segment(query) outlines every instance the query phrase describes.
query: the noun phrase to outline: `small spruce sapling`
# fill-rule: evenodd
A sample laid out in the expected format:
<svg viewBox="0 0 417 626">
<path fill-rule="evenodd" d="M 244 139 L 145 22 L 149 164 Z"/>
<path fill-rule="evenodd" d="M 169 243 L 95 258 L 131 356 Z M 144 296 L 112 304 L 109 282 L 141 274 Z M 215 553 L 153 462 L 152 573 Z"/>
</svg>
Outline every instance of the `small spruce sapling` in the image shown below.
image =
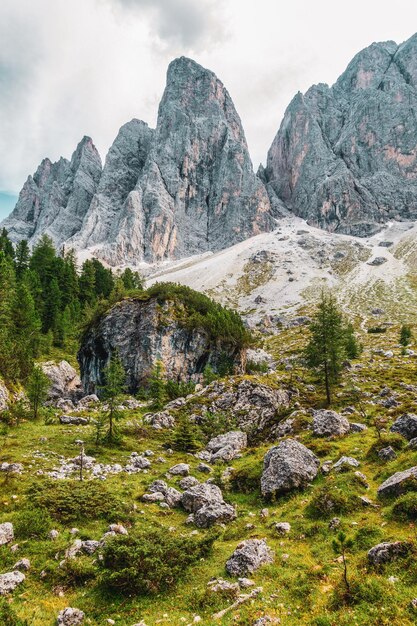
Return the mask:
<svg viewBox="0 0 417 626">
<path fill-rule="evenodd" d="M 117 350 L 113 354 L 108 364 L 104 369 L 103 375 L 104 377 L 104 384 L 102 387 L 102 398 L 107 402 L 108 410 L 106 415 L 108 423 L 108 429 L 105 438 L 108 443 L 114 443 L 120 438 L 116 428 L 115 422 L 120 418 L 120 411 L 117 409 L 121 398 L 125 392 L 126 388 L 126 373 Z"/>
<path fill-rule="evenodd" d="M 405 354 L 405 350 L 408 345 L 410 344 L 412 337 L 412 332 L 410 326 L 406 325 L 402 325 L 400 333 L 400 337 L 399 341 L 402 347 L 402 354 Z"/>
<path fill-rule="evenodd" d="M 335 554 L 341 556 L 343 567 L 343 580 L 346 590 L 346 594 L 350 595 L 351 591 L 351 587 L 348 574 L 347 558 L 346 557 L 347 553 L 353 546 L 353 540 L 347 538 L 346 534 L 342 531 L 340 531 L 337 536 L 332 542 L 332 546 Z"/>
</svg>

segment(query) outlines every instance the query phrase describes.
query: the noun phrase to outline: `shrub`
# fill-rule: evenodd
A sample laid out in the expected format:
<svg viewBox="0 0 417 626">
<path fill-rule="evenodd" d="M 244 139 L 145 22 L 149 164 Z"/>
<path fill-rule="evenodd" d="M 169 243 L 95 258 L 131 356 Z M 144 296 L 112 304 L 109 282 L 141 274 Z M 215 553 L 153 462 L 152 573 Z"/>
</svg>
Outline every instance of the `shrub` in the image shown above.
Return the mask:
<svg viewBox="0 0 417 626">
<path fill-rule="evenodd" d="M 165 387 L 166 394 L 169 400 L 173 400 L 180 397 L 185 397 L 190 394 L 194 392 L 195 388 L 195 383 L 191 382 L 178 381 L 171 380 L 167 380 Z"/>
<path fill-rule="evenodd" d="M 29 626 L 29 622 L 22 620 L 18 618 L 15 612 L 9 604 L 7 600 L 3 598 L 0 598 L 0 624 L 3 626 Z"/>
<path fill-rule="evenodd" d="M 46 539 L 52 526 L 52 520 L 48 512 L 45 508 L 37 507 L 31 507 L 20 510 L 17 516 L 14 523 L 14 525 L 17 538 L 26 539 L 36 538 L 39 539 Z"/>
<path fill-rule="evenodd" d="M 77 558 L 66 559 L 58 571 L 60 581 L 69 586 L 75 586 L 82 585 L 93 579 L 97 576 L 97 569 L 90 557 L 86 556 L 77 556 Z"/>
<path fill-rule="evenodd" d="M 190 422 L 189 418 L 185 416 L 181 416 L 169 440 L 168 445 L 175 450 L 185 452 L 195 452 L 199 447 L 197 428 Z"/>
<path fill-rule="evenodd" d="M 101 518 L 112 521 L 126 514 L 126 507 L 119 497 L 112 493 L 103 483 L 96 481 L 76 481 L 72 480 L 62 481 L 45 480 L 39 483 L 33 484 L 29 491 L 29 496 L 35 505 L 47 509 L 52 517 L 64 524 L 77 521 Z"/>
<path fill-rule="evenodd" d="M 396 519 L 406 521 L 410 520 L 415 522 L 417 519 L 417 493 L 413 492 L 409 492 L 399 497 L 395 503 L 392 508 L 392 516 Z"/>
<path fill-rule="evenodd" d="M 246 372 L 249 373 L 256 372 L 263 373 L 267 373 L 269 369 L 268 363 L 265 361 L 256 362 L 252 361 L 249 360 L 246 365 Z"/>
<path fill-rule="evenodd" d="M 230 481 L 231 489 L 234 491 L 247 494 L 254 493 L 259 493 L 260 487 L 260 483 L 262 472 L 262 461 L 257 462 L 252 460 L 247 462 L 247 463 L 238 469 L 233 471 Z"/>
<path fill-rule="evenodd" d="M 235 416 L 232 416 L 222 412 L 213 413 L 207 410 L 207 413 L 202 416 L 199 427 L 207 441 L 218 435 L 234 429 L 237 427 L 237 421 Z"/>
<path fill-rule="evenodd" d="M 124 594 L 151 594 L 166 590 L 176 584 L 185 574 L 189 567 L 208 555 L 211 551 L 215 536 L 211 534 L 204 537 L 188 536 L 178 536 L 170 534 L 163 527 L 145 530 L 135 535 L 117 537 L 106 544 L 103 553 L 101 581 L 106 587 Z"/>
<path fill-rule="evenodd" d="M 367 329 L 368 334 L 375 334 L 382 333 L 386 333 L 387 329 L 386 327 L 380 326 L 375 326 Z"/>
<path fill-rule="evenodd" d="M 336 514 L 341 514 L 351 512 L 357 507 L 358 503 L 357 497 L 349 493 L 349 489 L 342 489 L 335 485 L 326 484 L 317 490 L 313 496 L 308 507 L 308 512 L 311 517 L 316 518 L 326 518 L 331 517 Z"/>
</svg>

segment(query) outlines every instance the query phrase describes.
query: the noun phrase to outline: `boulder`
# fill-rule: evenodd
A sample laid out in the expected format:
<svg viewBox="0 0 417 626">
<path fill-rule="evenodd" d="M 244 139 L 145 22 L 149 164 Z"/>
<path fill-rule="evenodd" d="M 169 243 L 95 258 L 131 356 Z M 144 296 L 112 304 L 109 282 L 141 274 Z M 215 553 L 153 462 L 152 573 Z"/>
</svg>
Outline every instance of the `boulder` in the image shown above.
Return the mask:
<svg viewBox="0 0 417 626">
<path fill-rule="evenodd" d="M 229 522 L 234 520 L 237 516 L 236 510 L 233 506 L 223 502 L 214 502 L 214 503 L 205 505 L 198 509 L 194 514 L 194 522 L 198 528 L 208 528 L 216 524 Z"/>
<path fill-rule="evenodd" d="M 351 422 L 350 425 L 350 432 L 355 433 L 359 433 L 363 432 L 367 430 L 367 426 L 366 425 L 361 423 L 357 423 Z"/>
<path fill-rule="evenodd" d="M 77 608 L 68 607 L 59 612 L 57 619 L 57 626 L 78 626 L 82 624 L 84 620 L 85 616 L 84 612 Z"/>
<path fill-rule="evenodd" d="M 396 419 L 396 420 L 390 429 L 392 433 L 393 432 L 398 433 L 404 437 L 408 440 L 412 440 L 412 439 L 417 437 L 417 415 L 413 414 L 404 414 Z"/>
<path fill-rule="evenodd" d="M 16 570 L 0 575 L 0 595 L 5 595 L 12 591 L 25 580 L 25 575 L 21 571 Z"/>
<path fill-rule="evenodd" d="M 331 410 L 319 410 L 314 412 L 312 429 L 314 434 L 317 436 L 323 436 L 327 437 L 336 436 L 341 436 L 350 432 L 350 424 L 346 417 L 339 414 Z"/>
<path fill-rule="evenodd" d="M 205 449 L 211 454 L 210 458 L 210 462 L 222 461 L 227 462 L 232 460 L 238 456 L 241 450 L 247 447 L 247 434 L 242 431 L 232 431 L 219 435 L 210 440 Z"/>
<path fill-rule="evenodd" d="M 71 415 L 63 415 L 59 417 L 60 423 L 66 425 L 87 425 L 89 421 L 87 418 L 79 417 L 81 416 Z"/>
<path fill-rule="evenodd" d="M 26 558 L 23 558 L 17 562 L 13 567 L 13 570 L 26 571 L 30 570 L 31 565 L 30 560 Z"/>
<path fill-rule="evenodd" d="M 397 497 L 406 491 L 408 486 L 412 485 L 417 487 L 417 466 L 415 466 L 403 471 L 397 472 L 384 481 L 379 487 L 377 492 L 379 497 L 392 496 Z"/>
<path fill-rule="evenodd" d="M 378 565 L 390 562 L 401 557 L 405 557 L 409 554 L 411 547 L 409 543 L 401 541 L 395 542 L 383 542 L 371 548 L 368 552 L 368 559 L 371 564 Z"/>
<path fill-rule="evenodd" d="M 175 418 L 167 411 L 163 411 L 156 413 L 148 413 L 143 416 L 143 420 L 145 424 L 151 425 L 155 430 L 159 430 L 173 428 L 175 425 Z"/>
<path fill-rule="evenodd" d="M 398 456 L 397 455 L 394 449 L 390 446 L 388 446 L 378 451 L 378 456 L 381 460 L 385 461 L 389 461 L 394 459 Z"/>
<path fill-rule="evenodd" d="M 189 473 L 190 468 L 189 464 L 183 463 L 179 463 L 168 470 L 169 474 L 173 475 L 174 476 L 187 476 Z"/>
<path fill-rule="evenodd" d="M 49 379 L 50 383 L 50 387 L 48 393 L 48 400 L 55 402 L 62 398 L 70 398 L 77 397 L 81 392 L 81 381 L 75 369 L 66 361 L 64 360 L 58 363 L 51 361 L 42 363 L 41 367 L 43 371 Z"/>
<path fill-rule="evenodd" d="M 355 458 L 346 456 L 342 456 L 333 466 L 333 470 L 337 471 L 335 472 L 345 471 L 346 469 L 359 467 L 360 463 Z"/>
<path fill-rule="evenodd" d="M 187 476 L 183 478 L 182 478 L 179 483 L 179 487 L 184 490 L 186 490 L 199 484 L 199 483 L 198 479 L 193 476 Z"/>
<path fill-rule="evenodd" d="M 319 469 L 320 463 L 319 459 L 307 448 L 304 445 L 293 439 L 288 439 L 283 441 L 273 448 L 265 455 L 263 471 L 261 479 L 261 491 L 263 496 L 269 497 L 275 494 L 285 493 L 300 488 L 304 487 L 316 477 Z"/>
<path fill-rule="evenodd" d="M 182 495 L 182 500 L 181 498 L 182 505 L 187 512 L 194 513 L 204 506 L 214 504 L 219 504 L 223 503 L 223 496 L 219 487 L 213 484 L 205 483 L 201 483 L 185 491 Z"/>
<path fill-rule="evenodd" d="M 289 533 L 291 529 L 291 525 L 287 522 L 279 522 L 274 524 L 274 527 L 278 534 L 284 536 Z"/>
<path fill-rule="evenodd" d="M 9 392 L 3 381 L 0 378 L 0 413 L 8 408 L 10 397 Z"/>
<path fill-rule="evenodd" d="M 10 543 L 14 538 L 14 531 L 13 524 L 9 522 L 5 522 L 0 524 L 0 546 L 3 545 Z"/>
<path fill-rule="evenodd" d="M 255 571 L 264 564 L 272 563 L 274 559 L 274 554 L 268 546 L 265 539 L 250 539 L 240 543 L 226 563 L 226 569 L 229 574 L 236 577 L 241 576 L 245 576 Z"/>
<path fill-rule="evenodd" d="M 148 489 L 151 494 L 151 498 L 145 498 L 145 496 L 142 498 L 148 501 L 164 501 L 171 508 L 177 506 L 181 501 L 182 495 L 179 491 L 172 487 L 169 487 L 165 481 L 157 480 L 152 483 Z M 161 499 L 155 496 L 158 494 L 162 494 L 163 498 Z"/>
</svg>

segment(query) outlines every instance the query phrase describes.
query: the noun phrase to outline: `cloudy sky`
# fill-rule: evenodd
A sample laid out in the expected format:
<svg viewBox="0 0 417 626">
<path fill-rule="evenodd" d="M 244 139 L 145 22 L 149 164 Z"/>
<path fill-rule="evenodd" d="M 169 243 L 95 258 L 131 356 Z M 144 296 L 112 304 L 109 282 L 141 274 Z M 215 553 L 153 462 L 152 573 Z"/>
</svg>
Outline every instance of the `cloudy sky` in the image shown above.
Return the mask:
<svg viewBox="0 0 417 626">
<path fill-rule="evenodd" d="M 55 160 L 62 156 L 69 157 L 84 134 L 93 137 L 103 159 L 120 126 L 135 116 L 155 125 L 158 105 L 164 87 L 166 68 L 172 58 L 186 54 L 216 72 L 229 90 L 242 119 L 255 167 L 264 160 L 288 103 L 298 90 L 304 91 L 315 82 L 333 83 L 357 51 L 374 41 L 392 39 L 400 43 L 417 31 L 417 4 L 415 0 L 338 0 L 190 0 L 0 0 L 0 216 L 9 212 L 25 179 L 45 156 Z"/>
</svg>

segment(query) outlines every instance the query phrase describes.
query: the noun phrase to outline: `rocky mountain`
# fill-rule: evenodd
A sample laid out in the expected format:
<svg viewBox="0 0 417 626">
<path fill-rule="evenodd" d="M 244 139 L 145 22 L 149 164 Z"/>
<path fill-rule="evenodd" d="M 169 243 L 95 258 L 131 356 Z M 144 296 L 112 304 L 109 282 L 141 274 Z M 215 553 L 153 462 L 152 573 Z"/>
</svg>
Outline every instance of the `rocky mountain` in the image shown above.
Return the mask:
<svg viewBox="0 0 417 626">
<path fill-rule="evenodd" d="M 391 42 L 375 43 L 356 55 L 346 70 L 332 87 L 322 84 L 312 86 L 305 95 L 298 93 L 289 106 L 268 154 L 265 180 L 287 207 L 313 225 L 337 232 L 363 236 L 376 232 L 382 223 L 395 219 L 417 219 L 417 34 L 401 45 Z"/>
<path fill-rule="evenodd" d="M 97 150 L 89 137 L 84 137 L 78 145 L 70 161 L 62 158 L 54 164 L 48 159 L 44 159 L 33 176 L 29 176 L 21 191 L 15 208 L 9 217 L 1 223 L 8 231 L 10 238 L 14 241 L 28 239 L 32 245 L 44 234 L 50 236 L 58 248 L 80 229 L 87 211 L 96 191 L 102 172 L 102 164 Z"/>
<path fill-rule="evenodd" d="M 133 120 L 122 127 L 107 156 L 103 172 L 98 155 L 90 140 L 84 138 L 70 163 L 62 159 L 56 164 L 44 161 L 33 178 L 29 178 L 10 217 L 3 223 L 14 241 L 27 237 L 33 244 L 44 231 L 53 238 L 56 244 L 89 252 L 113 265 L 178 258 L 224 248 L 259 233 L 271 230 L 274 224 L 269 197 L 261 180 L 254 174 L 241 121 L 226 89 L 213 73 L 189 59 L 182 57 L 172 62 L 168 68 L 166 88 L 160 105 L 156 130 L 152 130 L 144 122 Z"/>
</svg>

